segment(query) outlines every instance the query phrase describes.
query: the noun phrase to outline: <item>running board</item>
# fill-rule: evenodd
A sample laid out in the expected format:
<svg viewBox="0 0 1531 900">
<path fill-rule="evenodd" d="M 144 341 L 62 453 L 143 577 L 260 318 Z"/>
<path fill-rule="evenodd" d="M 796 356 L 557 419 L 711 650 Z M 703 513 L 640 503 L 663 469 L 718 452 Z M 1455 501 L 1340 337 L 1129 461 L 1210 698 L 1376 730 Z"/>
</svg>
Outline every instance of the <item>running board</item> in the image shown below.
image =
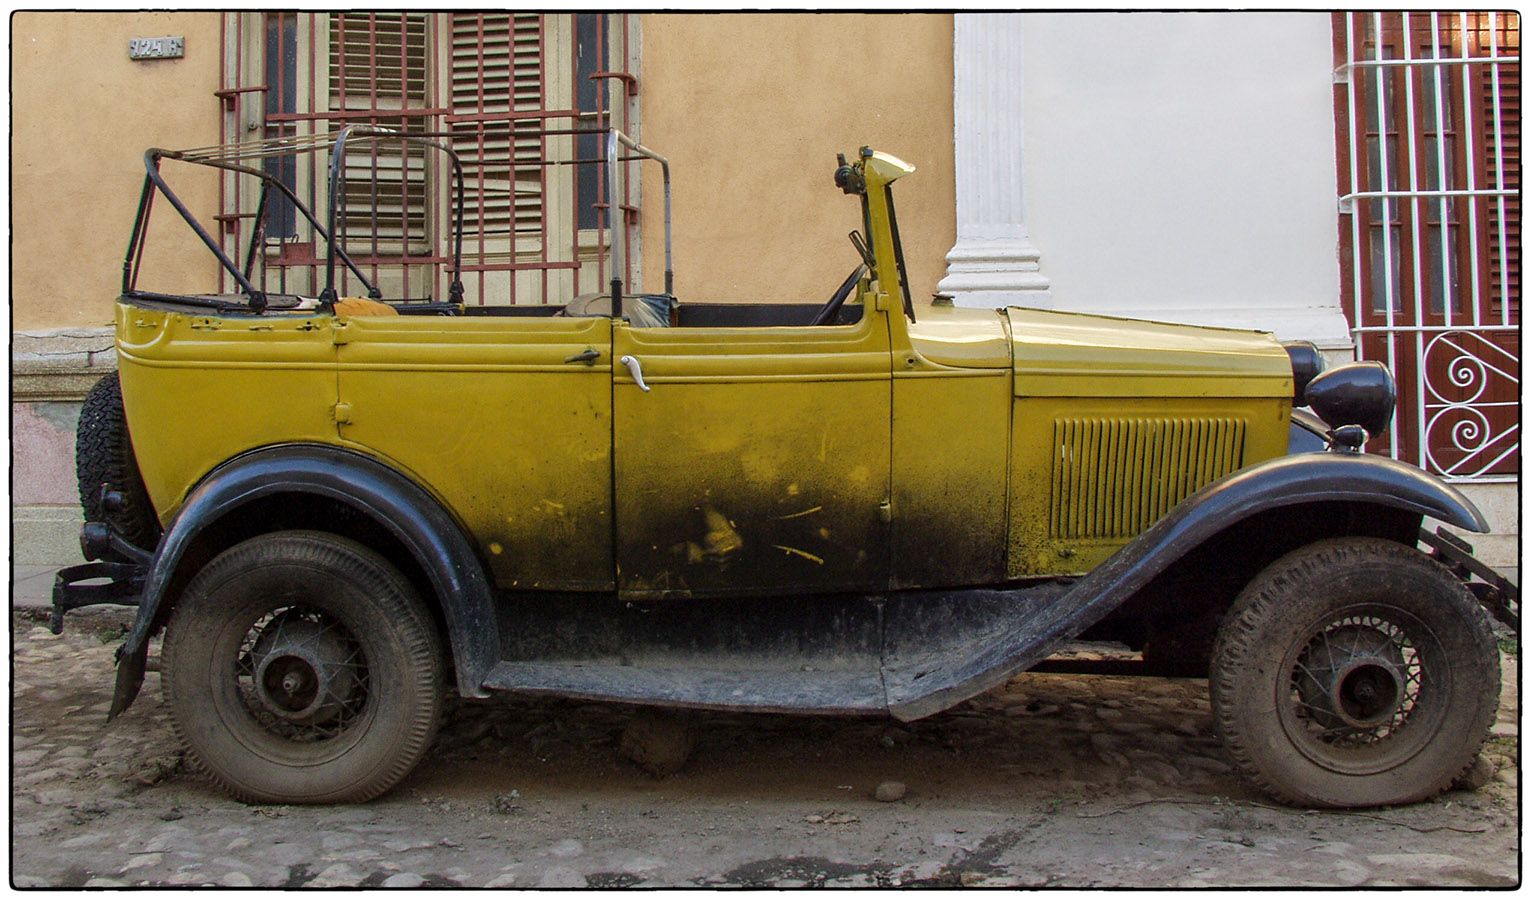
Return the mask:
<svg viewBox="0 0 1531 900">
<path fill-rule="evenodd" d="M 881 600 L 863 595 L 626 602 L 607 595 L 503 595 L 497 598 L 501 660 L 486 676 L 485 689 L 674 707 L 852 714 L 882 712 L 886 709 L 881 676 Z"/>
<path fill-rule="evenodd" d="M 878 714 L 887 712 L 881 673 L 870 666 L 858 671 L 817 671 L 767 672 L 687 667 L 668 669 L 564 661 L 541 663 L 499 663 L 488 675 L 484 688 L 523 694 L 685 708 L 821 714 Z M 1044 674 L 1131 676 L 1153 674 L 1141 660 L 1045 658 L 1027 671 Z"/>
<path fill-rule="evenodd" d="M 893 713 L 901 718 L 917 718 L 906 710 L 935 694 L 951 695 L 952 675 L 986 663 L 987 656 L 1056 616 L 1063 583 L 1046 582 L 1007 590 L 924 591 L 885 596 L 840 595 L 653 602 L 642 604 L 586 595 L 502 595 L 497 603 L 502 658 L 482 682 L 486 690 L 674 707 L 839 714 Z"/>
<path fill-rule="evenodd" d="M 873 659 L 857 670 L 821 671 L 707 668 L 725 663 L 718 658 L 672 668 L 569 661 L 546 662 L 501 662 L 490 673 L 484 685 L 487 689 L 537 695 L 699 709 L 838 714 L 867 714 L 886 713 L 880 676 Z"/>
</svg>

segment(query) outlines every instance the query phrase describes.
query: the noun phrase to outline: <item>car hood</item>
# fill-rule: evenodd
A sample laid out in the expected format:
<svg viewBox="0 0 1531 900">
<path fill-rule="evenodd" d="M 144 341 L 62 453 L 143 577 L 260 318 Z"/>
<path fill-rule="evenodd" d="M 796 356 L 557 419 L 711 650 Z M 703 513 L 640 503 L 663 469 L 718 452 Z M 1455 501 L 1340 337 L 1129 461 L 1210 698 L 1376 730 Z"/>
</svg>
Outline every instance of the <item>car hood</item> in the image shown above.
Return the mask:
<svg viewBox="0 0 1531 900">
<path fill-rule="evenodd" d="M 1008 321 L 1000 310 L 961 308 L 944 305 L 919 308 L 917 321 L 909 324 L 908 331 L 912 346 L 925 359 L 942 365 L 963 368 L 1003 369 L 1010 367 L 1012 358 Z"/>
<path fill-rule="evenodd" d="M 1291 364 L 1286 353 L 1273 336 L 1267 332 L 1174 324 L 1105 316 L 1010 307 L 1005 312 L 1012 337 L 1016 395 L 1067 397 L 1290 397 L 1293 389 Z"/>
</svg>

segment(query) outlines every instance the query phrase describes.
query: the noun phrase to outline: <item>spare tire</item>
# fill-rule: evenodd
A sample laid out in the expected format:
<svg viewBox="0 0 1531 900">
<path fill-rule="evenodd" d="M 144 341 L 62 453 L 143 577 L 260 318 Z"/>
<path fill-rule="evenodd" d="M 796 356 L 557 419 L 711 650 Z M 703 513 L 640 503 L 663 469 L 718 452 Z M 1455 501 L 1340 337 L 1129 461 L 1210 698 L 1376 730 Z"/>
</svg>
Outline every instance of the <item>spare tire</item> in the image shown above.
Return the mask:
<svg viewBox="0 0 1531 900">
<path fill-rule="evenodd" d="M 107 522 L 122 537 L 142 548 L 151 549 L 157 544 L 161 529 L 138 468 L 127 428 L 118 373 L 113 372 L 100 379 L 89 391 L 83 403 L 76 433 L 76 471 L 79 494 L 86 521 Z M 119 510 L 110 513 L 102 505 L 102 487 L 121 494 L 124 502 Z"/>
</svg>

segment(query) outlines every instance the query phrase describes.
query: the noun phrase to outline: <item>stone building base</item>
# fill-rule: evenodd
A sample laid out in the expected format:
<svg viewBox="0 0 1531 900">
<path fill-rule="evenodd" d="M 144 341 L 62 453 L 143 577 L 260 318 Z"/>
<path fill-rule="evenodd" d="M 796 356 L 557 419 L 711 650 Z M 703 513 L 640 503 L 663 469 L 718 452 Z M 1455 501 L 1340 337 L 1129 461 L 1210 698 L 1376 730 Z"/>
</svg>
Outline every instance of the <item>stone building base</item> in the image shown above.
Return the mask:
<svg viewBox="0 0 1531 900">
<path fill-rule="evenodd" d="M 116 368 L 111 327 L 13 333 L 12 361 L 12 561 L 15 566 L 59 566 L 82 562 L 78 539 L 82 519 L 74 470 L 74 437 L 83 398 L 98 379 Z"/>
</svg>

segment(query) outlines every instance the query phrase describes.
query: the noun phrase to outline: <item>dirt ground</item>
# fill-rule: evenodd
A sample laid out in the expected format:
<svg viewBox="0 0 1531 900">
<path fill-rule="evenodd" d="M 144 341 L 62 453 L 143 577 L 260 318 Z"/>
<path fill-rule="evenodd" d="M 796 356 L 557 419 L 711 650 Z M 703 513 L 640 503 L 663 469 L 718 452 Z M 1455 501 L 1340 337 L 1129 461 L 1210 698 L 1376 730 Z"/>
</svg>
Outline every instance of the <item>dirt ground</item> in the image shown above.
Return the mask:
<svg viewBox="0 0 1531 900">
<path fill-rule="evenodd" d="M 152 672 L 137 705 L 111 725 L 104 721 L 112 684 L 112 652 L 128 620 L 123 611 L 85 611 L 73 616 L 63 637 L 51 636 L 35 613 L 13 616 L 11 884 L 15 886 L 500 886 L 533 887 L 1010 885 L 1015 886 L 1508 886 L 1519 882 L 1517 658 L 1506 655 L 1501 718 L 1487 752 L 1499 772 L 1478 792 L 1453 792 L 1416 807 L 1341 813 L 1282 809 L 1244 786 L 1230 771 L 1211 729 L 1205 681 L 1028 674 L 948 713 L 906 726 L 887 720 L 696 713 L 697 750 L 680 773 L 657 780 L 617 753 L 618 736 L 635 711 L 620 706 L 517 700 L 460 705 L 424 764 L 399 787 L 374 803 L 345 807 L 246 806 L 227 799 L 182 764 Z M 879 803 L 873 793 L 886 780 L 908 785 L 901 800 Z"/>
</svg>

